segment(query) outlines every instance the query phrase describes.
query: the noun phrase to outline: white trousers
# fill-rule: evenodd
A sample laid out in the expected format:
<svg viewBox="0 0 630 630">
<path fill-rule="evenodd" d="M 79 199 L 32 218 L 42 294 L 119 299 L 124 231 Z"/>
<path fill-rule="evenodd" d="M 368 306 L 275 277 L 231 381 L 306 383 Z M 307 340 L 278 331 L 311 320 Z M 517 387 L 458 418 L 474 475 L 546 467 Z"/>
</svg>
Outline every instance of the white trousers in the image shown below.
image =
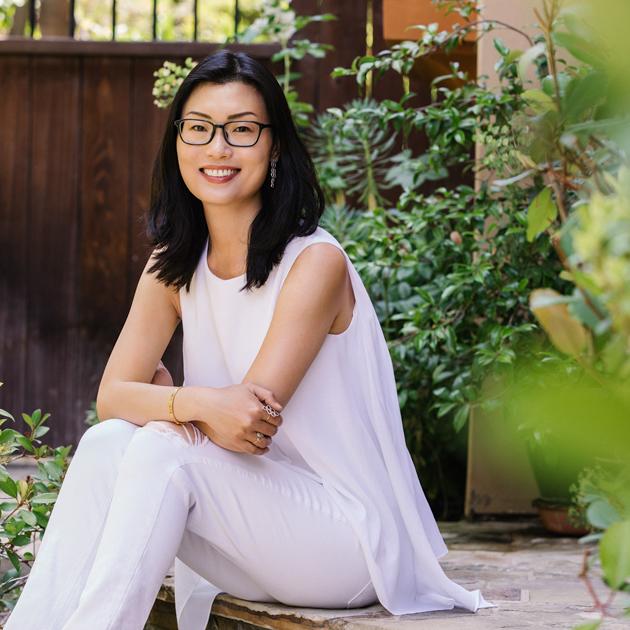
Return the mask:
<svg viewBox="0 0 630 630">
<path fill-rule="evenodd" d="M 244 599 L 318 608 L 352 608 L 378 602 L 360 547 L 353 530 L 319 482 L 283 463 L 264 456 L 233 452 L 216 445 L 192 424 L 184 437 L 169 423 L 157 420 L 141 427 L 123 419 L 109 419 L 87 429 L 77 446 L 24 589 L 4 630 L 143 630 L 165 575 L 176 557 L 222 591 Z"/>
</svg>

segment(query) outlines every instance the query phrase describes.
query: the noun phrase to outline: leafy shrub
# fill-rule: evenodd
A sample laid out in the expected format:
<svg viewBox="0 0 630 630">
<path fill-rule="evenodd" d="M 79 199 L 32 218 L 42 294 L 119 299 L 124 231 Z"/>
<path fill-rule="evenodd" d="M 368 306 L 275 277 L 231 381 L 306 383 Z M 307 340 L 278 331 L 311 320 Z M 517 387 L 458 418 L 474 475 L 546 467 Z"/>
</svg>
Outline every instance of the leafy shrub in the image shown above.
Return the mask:
<svg viewBox="0 0 630 630">
<path fill-rule="evenodd" d="M 511 364 L 535 327 L 527 302 L 529 289 L 542 283 L 555 283 L 559 266 L 549 259 L 549 245 L 542 241 L 530 245 L 524 237 L 525 210 L 506 213 L 504 205 L 484 188 L 478 191 L 464 185 L 454 189 L 440 188 L 432 194 L 408 196 L 405 205 L 360 212 L 329 206 L 322 222 L 340 240 L 361 275 L 372 298 L 392 355 L 408 445 L 428 496 L 444 515 L 457 516 L 460 510 L 463 475 L 457 450 L 462 446 L 456 434 L 464 426 L 472 406 L 479 400 L 481 385 L 490 365 Z M 462 473 L 459 477 L 451 473 L 453 468 Z"/>
<path fill-rule="evenodd" d="M 532 353 L 531 337 L 542 335 L 528 306 L 529 292 L 541 284 L 561 289 L 568 284 L 558 277 L 561 267 L 548 240 L 527 241 L 527 209 L 541 182 L 535 177 L 524 187 L 518 180 L 498 188 L 481 183 L 476 187 L 456 182 L 472 178 L 475 171 L 521 167 L 517 143 L 506 130 L 527 105 L 515 55 L 496 42 L 501 58 L 498 68 L 501 83 L 497 89 L 488 88 L 483 77 L 471 79 L 453 62 L 448 74 L 433 80 L 431 103 L 416 108 L 408 77 L 415 60 L 439 50 L 451 52 L 471 29 L 487 32 L 493 24 L 473 21 L 472 3 L 460 7 L 467 24 L 450 32 L 419 26 L 419 40 L 400 43 L 373 56 L 358 57 L 349 68 L 334 69 L 335 76 L 354 76 L 360 88 L 365 88 L 370 73 L 398 72 L 402 78 L 404 93 L 400 100 L 362 98 L 318 116 L 307 138 L 329 203 L 323 221 L 345 247 L 362 276 L 375 305 L 394 363 L 408 446 L 434 509 L 444 517 L 459 517 L 462 507 L 465 435 L 462 431 L 473 407 L 480 404 L 482 383 L 490 369 L 498 365 L 510 366 L 518 355 Z M 394 203 L 388 202 L 385 192 L 395 186 L 402 190 Z M 475 159 L 475 143 L 481 142 L 486 150 L 480 159 Z M 413 149 L 419 136 L 427 149 Z M 356 202 L 347 196 L 356 192 Z"/>
<path fill-rule="evenodd" d="M 10 427 L 0 429 L 0 490 L 8 496 L 0 499 L 0 561 L 9 560 L 11 567 L 0 576 L 0 610 L 12 609 L 17 597 L 17 591 L 25 581 L 28 574 L 23 572 L 24 567 L 30 567 L 34 559 L 34 541 L 42 538 L 69 464 L 68 456 L 72 446 L 65 446 L 53 448 L 41 443 L 40 438 L 50 430 L 45 424 L 50 414 L 43 414 L 38 408 L 30 415 L 22 412 L 22 417 L 27 426 L 26 432 L 22 433 Z M 26 456 L 32 457 L 37 465 L 37 472 L 32 478 L 29 474 L 25 479 L 15 480 L 8 471 L 6 466 Z M 0 410 L 0 428 L 9 420 L 15 423 L 15 419 L 8 411 Z"/>
</svg>

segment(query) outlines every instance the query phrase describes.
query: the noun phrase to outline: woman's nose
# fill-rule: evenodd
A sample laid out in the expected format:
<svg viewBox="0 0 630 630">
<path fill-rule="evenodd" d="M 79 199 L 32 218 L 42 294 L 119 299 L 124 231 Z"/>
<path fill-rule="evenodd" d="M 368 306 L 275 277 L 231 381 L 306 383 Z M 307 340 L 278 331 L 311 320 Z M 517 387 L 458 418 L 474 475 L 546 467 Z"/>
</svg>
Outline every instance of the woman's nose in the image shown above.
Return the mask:
<svg viewBox="0 0 630 630">
<path fill-rule="evenodd" d="M 217 153 L 224 154 L 230 151 L 231 147 L 226 141 L 223 132 L 223 128 L 215 128 L 215 132 L 213 137 L 211 141 L 206 145 L 206 152 L 213 155 Z"/>
</svg>

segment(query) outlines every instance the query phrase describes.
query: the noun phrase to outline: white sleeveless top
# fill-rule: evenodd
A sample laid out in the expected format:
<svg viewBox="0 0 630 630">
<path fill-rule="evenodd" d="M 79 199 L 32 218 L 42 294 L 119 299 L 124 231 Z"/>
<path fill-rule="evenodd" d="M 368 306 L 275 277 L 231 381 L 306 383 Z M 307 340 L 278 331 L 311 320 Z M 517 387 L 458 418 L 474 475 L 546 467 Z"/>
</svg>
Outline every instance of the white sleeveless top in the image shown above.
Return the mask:
<svg viewBox="0 0 630 630">
<path fill-rule="evenodd" d="M 274 436 L 269 452 L 261 456 L 282 459 L 321 483 L 357 532 L 379 602 L 391 613 L 397 615 L 461 607 L 472 611 L 491 606 L 477 590 L 470 592 L 447 578 L 437 560 L 448 552 L 425 497 L 405 441 L 392 361 L 375 309 L 359 275 L 340 243 L 320 225 L 312 235 L 293 238 L 262 288 L 238 292 L 246 280 L 246 274 L 227 280 L 219 279 L 207 266 L 208 241 L 191 280 L 190 293 L 183 288 L 179 292 L 182 313 L 184 385 L 221 387 L 241 382 L 254 360 L 268 330 L 281 287 L 295 259 L 309 245 L 320 242 L 332 243 L 344 252 L 355 296 L 354 313 L 349 327 L 340 334 L 329 334 L 293 395 L 283 410 L 283 428 Z M 179 630 L 204 630 L 214 598 L 221 591 L 177 559 L 175 563 L 175 600 Z"/>
</svg>

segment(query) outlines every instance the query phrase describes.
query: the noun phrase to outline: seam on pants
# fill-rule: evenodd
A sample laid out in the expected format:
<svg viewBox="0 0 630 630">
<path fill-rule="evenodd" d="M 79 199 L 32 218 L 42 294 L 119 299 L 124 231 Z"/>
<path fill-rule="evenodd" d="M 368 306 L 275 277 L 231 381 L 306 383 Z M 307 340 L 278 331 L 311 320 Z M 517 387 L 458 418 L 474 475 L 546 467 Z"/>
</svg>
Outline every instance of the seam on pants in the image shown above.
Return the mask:
<svg viewBox="0 0 630 630">
<path fill-rule="evenodd" d="M 371 578 L 359 591 L 358 593 L 349 600 L 346 606 L 346 608 L 350 607 L 350 606 L 354 600 L 358 598 L 372 583 Z"/>
<path fill-rule="evenodd" d="M 58 607 L 58 614 L 50 621 L 56 624 L 59 617 L 61 615 L 66 611 L 66 607 L 75 592 L 76 587 L 84 573 L 86 578 L 89 574 L 91 565 L 88 564 L 92 556 L 95 555 L 95 550 L 98 548 L 103 530 L 103 526 L 101 526 L 99 535 L 95 539 L 96 541 L 85 558 L 71 588 L 67 590 L 66 595 L 62 601 L 62 605 Z M 77 601 L 77 604 L 80 600 L 80 595 Z M 40 543 L 39 551 L 41 551 L 41 545 Z M 54 624 L 53 627 L 57 627 Z"/>
<path fill-rule="evenodd" d="M 181 469 L 182 465 L 176 465 L 170 472 L 165 482 L 161 498 L 153 519 L 151 528 L 148 535 L 144 546 L 131 577 L 120 599 L 120 603 L 118 607 L 114 612 L 105 630 L 113 630 L 113 622 L 122 608 L 130 588 L 136 576 L 144 558 L 150 541 L 156 526 L 157 521 L 157 517 L 162 508 L 166 494 L 165 490 L 175 473 L 176 472 Z"/>
</svg>

